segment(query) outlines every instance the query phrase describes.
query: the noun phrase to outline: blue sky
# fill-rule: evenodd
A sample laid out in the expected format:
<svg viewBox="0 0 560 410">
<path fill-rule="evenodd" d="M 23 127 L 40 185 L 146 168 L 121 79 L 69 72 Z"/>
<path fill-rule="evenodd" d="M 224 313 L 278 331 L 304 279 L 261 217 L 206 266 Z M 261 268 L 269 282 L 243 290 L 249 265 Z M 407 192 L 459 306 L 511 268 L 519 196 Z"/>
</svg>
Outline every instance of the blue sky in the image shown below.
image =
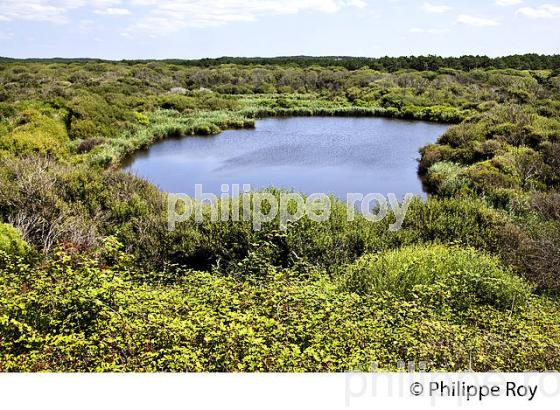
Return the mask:
<svg viewBox="0 0 560 410">
<path fill-rule="evenodd" d="M 415 0 L 0 0 L 0 55 L 14 57 L 95 57 L 116 59 L 129 58 L 193 58 L 225 56 L 338 55 L 368 56 L 436 54 L 446 56 L 469 54 L 484 54 L 492 56 L 532 52 L 551 54 L 560 52 L 560 0 L 435 0 L 431 1 Z"/>
</svg>

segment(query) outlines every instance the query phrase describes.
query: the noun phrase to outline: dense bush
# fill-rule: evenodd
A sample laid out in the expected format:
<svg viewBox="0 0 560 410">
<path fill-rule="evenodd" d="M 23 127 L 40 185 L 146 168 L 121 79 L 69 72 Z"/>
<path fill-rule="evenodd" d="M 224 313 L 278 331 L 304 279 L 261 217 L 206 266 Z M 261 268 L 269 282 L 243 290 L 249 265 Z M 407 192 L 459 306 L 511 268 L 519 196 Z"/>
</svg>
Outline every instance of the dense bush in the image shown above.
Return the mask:
<svg viewBox="0 0 560 410">
<path fill-rule="evenodd" d="M 91 93 L 84 93 L 78 95 L 73 98 L 66 104 L 67 114 L 65 121 L 69 134 L 72 139 L 81 140 L 105 138 L 110 138 L 118 136 L 123 128 L 127 125 L 127 122 L 134 122 L 133 113 L 107 101 L 103 96 Z"/>
<path fill-rule="evenodd" d="M 557 221 L 531 222 L 521 227 L 509 224 L 500 229 L 499 235 L 501 244 L 500 249 L 504 260 L 511 264 L 524 276 L 536 285 L 541 292 L 558 294 L 560 290 L 560 223 Z"/>
<path fill-rule="evenodd" d="M 19 231 L 12 226 L 8 224 L 0 223 L 0 252 L 4 252 L 10 255 L 26 256 L 29 251 L 29 247 L 27 243 L 23 240 Z"/>
<path fill-rule="evenodd" d="M 342 286 L 346 289 L 364 295 L 374 296 L 389 292 L 410 300 L 429 292 L 443 303 L 452 305 L 455 309 L 466 309 L 474 304 L 491 305 L 501 310 L 524 308 L 531 292 L 530 287 L 501 265 L 497 259 L 486 256 L 471 249 L 437 246 L 410 247 L 378 255 L 366 255 L 348 267 L 343 268 Z"/>
<path fill-rule="evenodd" d="M 68 242 L 80 249 L 89 249 L 98 245 L 105 237 L 117 231 L 121 238 L 134 250 L 142 249 L 146 257 L 159 251 L 154 246 L 160 238 L 156 235 L 165 229 L 163 212 L 164 206 L 163 195 L 153 186 L 128 174 L 111 170 L 93 173 L 89 167 L 83 166 L 73 167 L 62 165 L 51 160 L 32 158 L 19 159 L 7 159 L 0 162 L 0 218 L 9 221 L 21 231 L 27 241 L 41 251 L 48 252 L 54 246 L 63 242 Z"/>
<path fill-rule="evenodd" d="M 267 273 L 257 285 L 202 272 L 183 271 L 181 280 L 171 285 L 146 284 L 129 265 L 129 257 L 118 250 L 118 243 L 109 240 L 94 259 L 69 251 L 57 251 L 48 265 L 32 267 L 20 260 L 0 256 L 0 333 L 3 339 L 0 354 L 0 371 L 339 371 L 370 368 L 375 361 L 384 370 L 396 370 L 399 360 L 426 361 L 430 370 L 498 370 L 511 371 L 556 369 L 560 366 L 557 340 L 560 335 L 556 304 L 544 299 L 529 299 L 529 309 L 504 311 L 480 304 L 461 306 L 460 310 L 440 302 L 446 297 L 445 288 L 439 292 L 418 290 L 419 298 L 408 300 L 387 294 L 367 296 L 344 292 L 324 278 L 300 279 L 290 270 L 263 266 Z M 513 279 L 503 278 L 506 289 L 496 289 L 492 280 L 480 275 L 472 284 L 488 284 L 487 292 L 495 292 L 509 302 L 509 292 L 526 289 Z M 481 263 L 500 273 L 497 262 L 484 259 Z"/>
<path fill-rule="evenodd" d="M 12 119 L 11 129 L 0 137 L 0 149 L 4 149 L 19 155 L 39 154 L 59 158 L 65 155 L 67 151 L 68 137 L 62 120 L 56 112 L 44 112 L 30 108 L 18 113 L 16 117 Z"/>
<path fill-rule="evenodd" d="M 426 178 L 426 184 L 431 192 L 436 192 L 442 196 L 450 196 L 459 195 L 463 192 L 466 192 L 468 187 L 468 179 L 463 175 L 465 168 L 453 163 L 442 161 L 436 163 L 429 168 Z"/>
</svg>

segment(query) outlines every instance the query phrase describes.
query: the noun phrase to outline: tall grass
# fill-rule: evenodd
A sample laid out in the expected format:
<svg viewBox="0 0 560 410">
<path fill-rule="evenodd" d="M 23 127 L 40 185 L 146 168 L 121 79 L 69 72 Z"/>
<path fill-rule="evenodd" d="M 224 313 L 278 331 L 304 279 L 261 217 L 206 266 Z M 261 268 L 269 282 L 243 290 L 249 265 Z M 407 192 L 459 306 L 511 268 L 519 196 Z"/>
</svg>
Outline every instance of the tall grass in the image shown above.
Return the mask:
<svg viewBox="0 0 560 410">
<path fill-rule="evenodd" d="M 364 295 L 377 295 L 387 292 L 410 299 L 417 297 L 419 292 L 424 293 L 428 288 L 428 293 L 436 292 L 446 289 L 440 296 L 458 308 L 465 308 L 472 305 L 481 304 L 491 305 L 500 309 L 510 309 L 525 306 L 531 293 L 531 287 L 501 264 L 497 258 L 488 256 L 469 248 L 465 249 L 440 245 L 417 245 L 375 255 L 366 255 L 344 269 L 344 273 L 341 281 L 345 289 Z"/>
<path fill-rule="evenodd" d="M 113 139 L 91 152 L 90 157 L 90 163 L 103 166 L 116 166 L 126 157 L 136 151 L 143 149 L 160 140 L 173 136 L 202 135 L 213 135 L 229 128 L 249 128 L 254 127 L 254 120 L 235 112 L 227 111 L 202 111 L 189 115 L 185 115 L 172 110 L 159 110 L 147 114 L 148 122 L 146 126 L 138 126 L 133 129 L 123 132 L 119 138 Z"/>
</svg>

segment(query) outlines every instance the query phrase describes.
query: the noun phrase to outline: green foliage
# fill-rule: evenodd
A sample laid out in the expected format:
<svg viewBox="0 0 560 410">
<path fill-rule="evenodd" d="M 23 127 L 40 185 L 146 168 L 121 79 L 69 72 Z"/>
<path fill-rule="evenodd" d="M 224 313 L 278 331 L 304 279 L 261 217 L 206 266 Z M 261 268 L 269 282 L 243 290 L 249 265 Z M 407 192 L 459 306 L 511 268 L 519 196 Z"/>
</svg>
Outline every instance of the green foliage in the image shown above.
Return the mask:
<svg viewBox="0 0 560 410">
<path fill-rule="evenodd" d="M 29 251 L 29 247 L 26 242 L 22 238 L 20 232 L 12 226 L 8 224 L 0 223 L 0 252 L 4 252 L 8 254 L 13 255 L 25 256 Z"/>
<path fill-rule="evenodd" d="M 460 197 L 444 199 L 431 198 L 425 203 L 419 200 L 413 202 L 410 206 L 403 225 L 403 230 L 399 233 L 408 240 L 402 244 L 410 244 L 426 242 L 445 243 L 453 243 L 484 250 L 494 252 L 499 248 L 498 229 L 509 221 L 509 217 L 491 207 L 484 201 L 471 197 Z"/>
<path fill-rule="evenodd" d="M 70 100 L 66 105 L 68 111 L 66 118 L 66 126 L 72 139 L 81 140 L 96 138 L 111 138 L 117 136 L 121 128 L 125 127 L 134 118 L 132 112 L 123 109 L 109 102 L 102 96 L 92 93 L 81 93 Z"/>
<path fill-rule="evenodd" d="M 119 250 L 119 244 L 110 239 L 97 255 L 88 257 L 68 250 L 57 250 L 49 261 L 39 266 L 31 266 L 19 259 L 0 257 L 0 371 L 336 371 L 368 369 L 375 360 L 384 370 L 395 370 L 399 360 L 427 361 L 429 370 L 520 371 L 524 369 L 544 370 L 558 368 L 558 339 L 560 332 L 556 304 L 541 298 L 528 298 L 529 309 L 494 309 L 484 295 L 495 294 L 505 303 L 515 293 L 527 289 L 518 280 L 505 278 L 497 262 L 490 259 L 474 260 L 466 250 L 455 260 L 456 274 L 460 279 L 440 290 L 423 286 L 415 287 L 419 298 L 405 299 L 388 294 L 362 296 L 342 291 L 324 278 L 298 279 L 291 270 L 269 269 L 270 277 L 255 284 L 197 271 L 183 271 L 180 281 L 170 285 L 145 283 L 130 264 L 130 259 Z M 423 253 L 439 264 L 451 258 L 439 248 L 425 248 Z M 466 297 L 462 306 L 440 304 L 454 291 Z M 470 297 L 456 288 L 463 285 L 474 286 L 475 296 Z M 470 277 L 459 268 L 473 265 L 477 274 Z M 405 266 L 404 255 L 390 254 L 389 258 Z M 491 269 L 489 279 L 480 272 L 481 265 Z M 415 257 L 412 265 L 431 266 Z"/>
<path fill-rule="evenodd" d="M 463 192 L 467 191 L 468 180 L 463 175 L 465 168 L 453 163 L 442 161 L 436 163 L 429 168 L 427 175 L 426 182 L 432 192 L 436 192 L 442 196 L 448 196 L 459 195 Z"/>
<path fill-rule="evenodd" d="M 341 280 L 343 288 L 364 295 L 379 295 L 386 291 L 408 299 L 429 295 L 440 298 L 440 302 L 451 305 L 455 309 L 466 309 L 475 304 L 490 305 L 503 310 L 526 307 L 532 289 L 521 279 L 517 278 L 496 259 L 479 253 L 472 249 L 465 249 L 437 245 L 433 246 L 416 246 L 405 248 L 379 255 L 366 255 L 345 269 Z"/>
<path fill-rule="evenodd" d="M 68 137 L 62 121 L 55 112 L 43 112 L 32 108 L 19 112 L 12 125 L 11 130 L 0 137 L 0 149 L 4 149 L 18 155 L 38 154 L 58 158 L 63 157 L 67 151 Z"/>
<path fill-rule="evenodd" d="M 134 115 L 136 120 L 140 125 L 144 125 L 145 126 L 149 125 L 149 117 L 143 113 L 135 112 Z"/>
<path fill-rule="evenodd" d="M 111 165 L 116 165 L 124 158 L 133 152 L 146 147 L 159 140 L 169 137 L 173 137 L 193 135 L 211 135 L 216 134 L 227 128 L 245 128 L 254 127 L 254 120 L 249 119 L 234 112 L 224 111 L 205 111 L 190 115 L 182 115 L 175 110 L 161 110 L 143 114 L 148 119 L 140 126 L 123 132 L 119 138 L 108 140 L 101 150 L 93 151 L 89 161 L 92 165 L 104 167 Z"/>
</svg>

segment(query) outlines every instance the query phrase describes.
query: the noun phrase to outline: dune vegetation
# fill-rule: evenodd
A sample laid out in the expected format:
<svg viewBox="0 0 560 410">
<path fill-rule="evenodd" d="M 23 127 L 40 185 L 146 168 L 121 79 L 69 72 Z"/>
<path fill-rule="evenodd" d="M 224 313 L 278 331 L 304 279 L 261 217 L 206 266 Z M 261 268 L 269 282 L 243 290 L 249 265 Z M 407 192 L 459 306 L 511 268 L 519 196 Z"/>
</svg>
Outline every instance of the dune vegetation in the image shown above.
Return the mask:
<svg viewBox="0 0 560 410">
<path fill-rule="evenodd" d="M 337 371 L 370 369 L 374 362 L 383 370 L 396 370 L 400 361 L 425 362 L 428 370 L 524 371 L 560 370 L 560 67 L 558 56 L 527 55 L 492 60 L 485 57 L 378 59 L 285 58 L 182 61 L 124 61 L 70 60 L 34 61 L 0 60 L 0 371 Z M 119 170 L 122 161 L 138 150 L 170 136 L 213 135 L 225 129 L 253 127 L 260 117 L 297 116 L 375 116 L 446 123 L 452 125 L 436 143 L 422 148 L 419 171 L 431 196 L 412 201 L 401 230 L 390 232 L 391 217 L 375 224 L 360 216 L 348 222 L 346 204 L 333 199 L 330 220 L 320 223 L 303 218 L 280 232 L 277 220 L 264 224 L 262 231 L 254 231 L 250 222 L 183 222 L 173 232 L 167 229 L 167 195 L 148 182 Z"/>
</svg>

